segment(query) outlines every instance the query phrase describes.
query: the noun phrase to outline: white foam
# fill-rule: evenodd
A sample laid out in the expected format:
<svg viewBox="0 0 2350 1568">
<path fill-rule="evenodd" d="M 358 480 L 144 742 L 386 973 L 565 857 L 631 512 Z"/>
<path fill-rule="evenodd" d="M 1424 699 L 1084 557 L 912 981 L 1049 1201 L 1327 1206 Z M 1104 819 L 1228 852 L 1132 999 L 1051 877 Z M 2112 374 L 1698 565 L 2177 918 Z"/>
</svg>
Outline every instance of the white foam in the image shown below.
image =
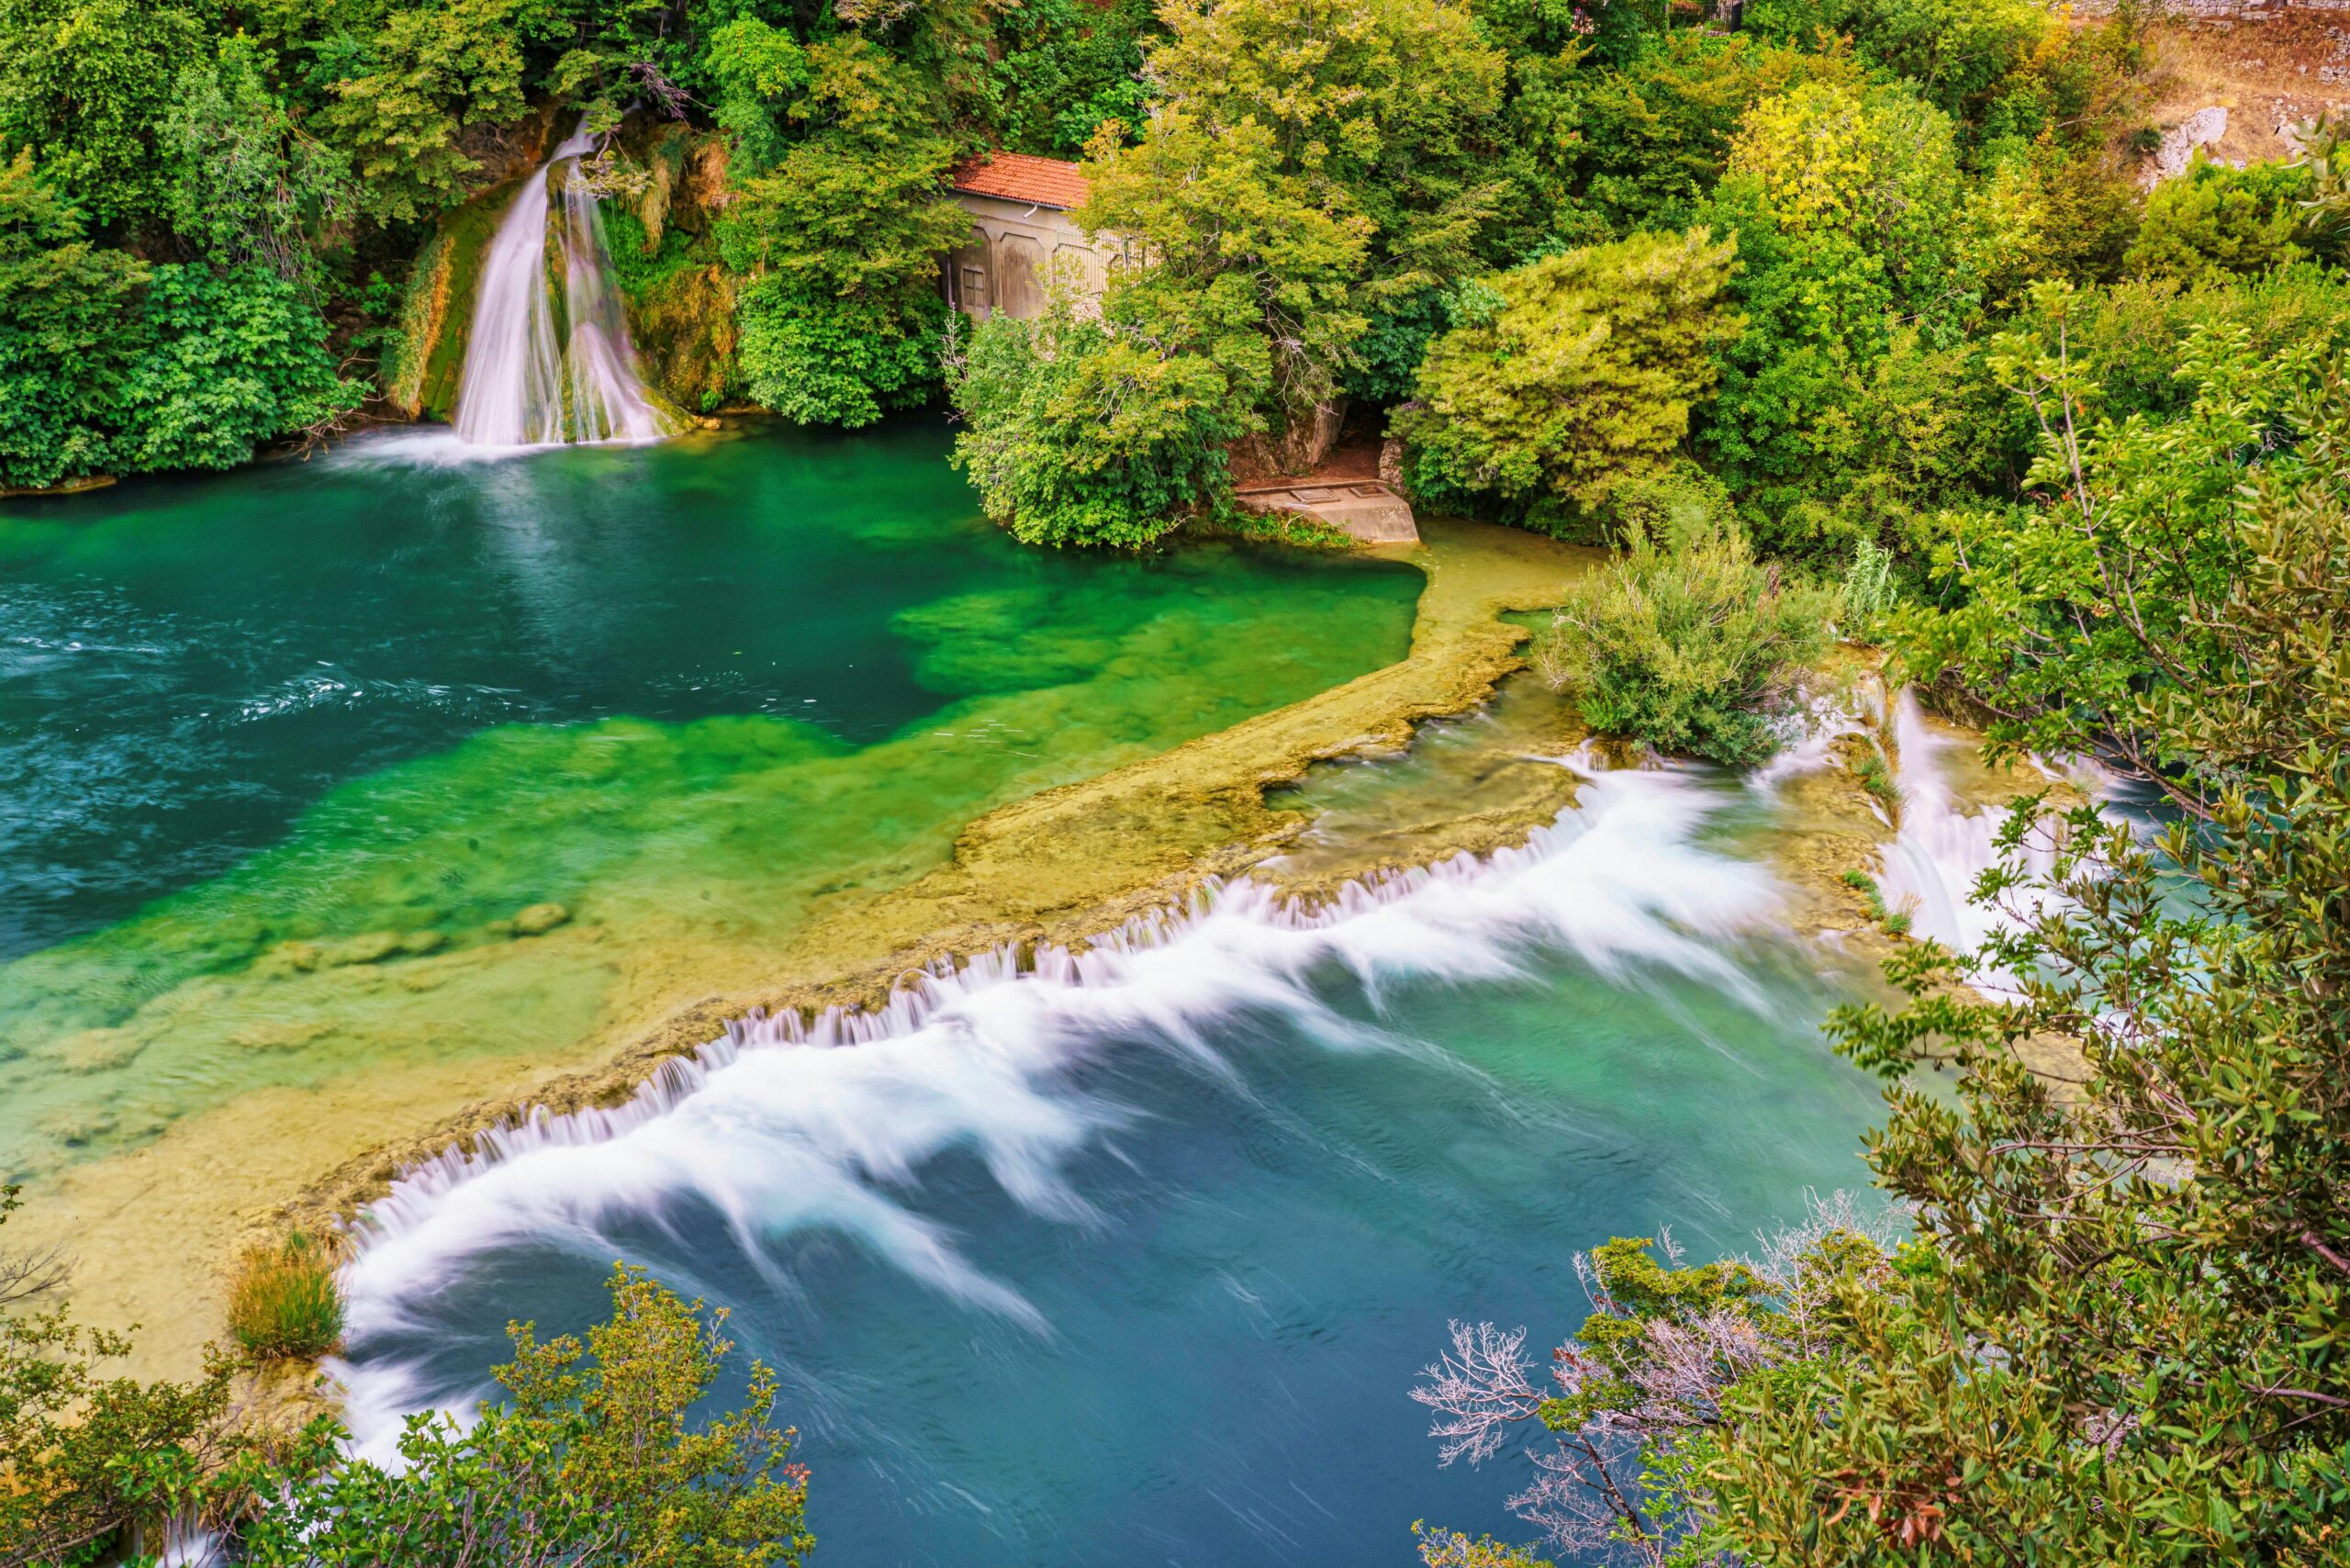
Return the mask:
<svg viewBox="0 0 2350 1568">
<path fill-rule="evenodd" d="M 1982 875 L 2003 859 L 1998 840 L 2011 813 L 1998 805 L 1962 808 L 1949 781 L 1945 756 L 1958 742 L 1938 734 L 1927 725 L 1913 693 L 1905 688 L 1895 703 L 1894 722 L 1901 804 L 1898 832 L 1887 853 L 1880 887 L 1887 906 L 1909 911 L 1912 935 L 1933 939 L 1959 952 L 1974 952 L 1994 932 L 2012 924 L 2017 913 L 1976 902 L 1973 895 Z M 2027 868 L 2044 877 L 2053 866 L 2053 853 L 2043 839 L 2024 846 Z M 2007 995 L 2001 972 L 1988 969 L 1981 978 L 1982 989 Z"/>
<path fill-rule="evenodd" d="M 580 174 L 579 160 L 594 149 L 585 120 L 520 186 L 486 251 L 476 290 L 454 420 L 455 435 L 462 442 L 504 454 L 567 442 L 647 442 L 673 433 L 643 384 L 618 293 L 607 280 L 607 254 L 598 199 Z M 563 247 L 564 311 L 556 314 L 547 263 L 550 228 L 555 229 Z M 561 222 L 550 223 L 549 174 L 568 160 Z"/>
<path fill-rule="evenodd" d="M 744 1018 L 693 1057 L 672 1059 L 624 1106 L 529 1118 L 410 1170 L 356 1225 L 357 1251 L 342 1280 L 358 1341 L 408 1323 L 405 1304 L 451 1276 L 466 1258 L 534 1238 L 565 1240 L 598 1257 L 616 1254 L 605 1227 L 688 1195 L 710 1204 L 756 1261 L 767 1238 L 814 1227 L 845 1232 L 926 1287 L 1044 1330 L 1029 1304 L 969 1264 L 946 1233 L 901 1201 L 926 1161 L 953 1148 L 976 1153 L 1005 1192 L 1036 1215 L 1081 1221 L 1087 1205 L 1061 1175 L 1068 1159 L 1130 1114 L 1075 1088 L 1069 1070 L 1089 1055 L 1114 1048 L 1173 1049 L 1222 1072 L 1209 1025 L 1239 1010 L 1274 1011 L 1332 1048 L 1362 1048 L 1384 1038 L 1332 1013 L 1307 982 L 1317 966 L 1344 965 L 1376 996 L 1400 979 L 1490 980 L 1520 974 L 1536 950 L 1566 951 L 1609 975 L 1660 966 L 1707 980 L 1761 1008 L 1764 996 L 1725 952 L 1730 937 L 1766 924 L 1782 901 L 1765 871 L 1699 847 L 1694 835 L 1717 801 L 1685 775 L 1656 771 L 1587 775 L 1581 803 L 1520 847 L 1348 885 L 1326 904 L 1304 909 L 1252 879 L 1213 888 L 1182 911 L 1128 923 L 1080 952 L 1046 946 L 1024 964 L 1006 949 L 912 979 L 878 1012 Z M 385 1454 L 418 1394 L 402 1367 L 379 1360 L 345 1371 L 352 1426 L 374 1453 Z"/>
</svg>

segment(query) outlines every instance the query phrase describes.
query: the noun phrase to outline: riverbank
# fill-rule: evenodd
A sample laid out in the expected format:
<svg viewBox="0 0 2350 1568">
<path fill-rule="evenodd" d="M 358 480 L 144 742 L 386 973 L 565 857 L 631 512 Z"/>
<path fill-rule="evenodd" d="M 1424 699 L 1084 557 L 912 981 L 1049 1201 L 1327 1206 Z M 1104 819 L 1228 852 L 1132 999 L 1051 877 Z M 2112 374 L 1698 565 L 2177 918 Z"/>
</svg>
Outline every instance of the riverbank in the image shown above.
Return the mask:
<svg viewBox="0 0 2350 1568">
<path fill-rule="evenodd" d="M 571 1044 L 543 1043 L 517 1052 L 407 1060 L 312 1085 L 267 1085 L 176 1122 L 140 1148 L 74 1165 L 36 1188 L 13 1229 L 29 1240 L 61 1238 L 89 1260 L 73 1287 L 76 1307 L 95 1323 L 143 1325 L 133 1371 L 185 1373 L 221 1327 L 221 1270 L 246 1238 L 290 1222 L 314 1224 L 346 1214 L 382 1191 L 398 1167 L 538 1103 L 562 1110 L 623 1098 L 666 1056 L 702 1044 L 750 1006 L 810 1006 L 878 997 L 909 967 L 1010 941 L 1077 938 L 1265 857 L 1304 827 L 1303 815 L 1267 805 L 1264 790 L 1300 777 L 1315 759 L 1404 745 L 1416 722 L 1473 707 L 1516 665 L 1523 632 L 1502 616 L 1547 605 L 1594 556 L 1520 532 L 1445 523 L 1404 558 L 1426 574 L 1406 658 L 1335 689 L 1080 783 L 1046 790 L 983 814 L 962 832 L 946 863 L 892 890 L 822 896 L 789 937 L 773 944 L 679 931 L 667 949 L 633 940 L 624 963 L 606 925 L 591 918 L 420 961 L 395 983 L 490 985 L 509 970 L 557 1009 L 566 982 L 603 988 L 602 1020 Z"/>
</svg>

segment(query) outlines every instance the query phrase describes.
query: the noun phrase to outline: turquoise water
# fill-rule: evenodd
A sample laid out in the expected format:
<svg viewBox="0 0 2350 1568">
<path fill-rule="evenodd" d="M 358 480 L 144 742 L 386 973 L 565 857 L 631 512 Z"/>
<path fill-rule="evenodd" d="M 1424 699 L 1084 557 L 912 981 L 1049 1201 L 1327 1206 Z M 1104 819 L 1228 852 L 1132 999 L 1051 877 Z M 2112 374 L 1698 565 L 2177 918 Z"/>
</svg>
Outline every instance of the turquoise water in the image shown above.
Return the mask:
<svg viewBox="0 0 2350 1568">
<path fill-rule="evenodd" d="M 523 1154 L 388 1213 L 353 1282 L 352 1417 L 376 1439 L 399 1409 L 474 1397 L 516 1316 L 557 1332 L 592 1321 L 615 1256 L 733 1310 L 732 1333 L 784 1373 L 783 1416 L 801 1428 L 822 1562 L 969 1566 L 1404 1562 L 1413 1518 L 1524 1539 L 1502 1505 L 1524 1462 L 1440 1472 L 1409 1388 L 1457 1316 L 1528 1325 L 1543 1343 L 1581 1321 L 1573 1250 L 1665 1226 L 1699 1256 L 1740 1247 L 1817 1189 L 1855 1185 L 1874 1091 L 1829 1054 L 1815 1025 L 1848 982 L 1773 933 L 1769 877 L 1739 858 L 1771 804 L 1733 779 L 1701 774 L 1612 780 L 1531 849 L 1297 920 L 1250 890 L 1046 977 L 946 985 L 930 1015 L 855 1050 L 751 1049 L 661 1116 L 603 1146 Z M 125 1151 L 256 1088 L 356 1086 L 470 1054 L 576 1047 L 647 1008 L 759 980 L 778 946 L 856 893 L 898 885 L 940 860 L 958 826 L 993 805 L 1230 724 L 1400 656 L 1421 578 L 1408 568 L 1215 546 L 1131 562 L 1017 550 L 977 518 L 934 423 L 838 439 L 759 428 L 663 446 L 453 466 L 408 442 L 364 442 L 336 459 L 0 510 L 0 1166 L 28 1176 Z M 1555 727 L 1526 690 L 1394 765 L 1329 772 L 1293 798 L 1331 811 L 1306 853 L 1357 864 L 1348 835 L 1423 834 L 1449 801 L 1547 800 L 1559 778 L 1520 756 L 1497 773 L 1478 747 L 1537 751 Z"/>
<path fill-rule="evenodd" d="M 569 450 L 493 463 L 450 463 L 448 437 L 370 437 L 323 458 L 0 509 L 0 1156 L 19 1177 L 133 1145 L 245 1091 L 485 1053 L 568 1052 L 647 1026 L 678 1000 L 772 978 L 772 955 L 820 902 L 899 885 L 941 861 L 960 826 L 996 805 L 1230 725 L 1401 657 L 1422 577 L 1409 567 L 1212 544 L 1140 560 L 1024 550 L 979 519 L 939 423 L 916 420 L 854 436 L 805 436 L 770 425 L 650 447 Z M 564 933 L 532 936 L 517 914 L 560 905 Z"/>
<path fill-rule="evenodd" d="M 951 986 L 937 1013 L 859 1047 L 750 1049 L 663 1115 L 592 1148 L 543 1143 L 461 1180 L 431 1179 L 393 1199 L 353 1278 L 352 1404 L 363 1434 L 382 1444 L 397 1411 L 476 1397 L 512 1317 L 574 1331 L 597 1318 L 610 1261 L 622 1257 L 730 1311 L 729 1335 L 782 1372 L 784 1414 L 802 1429 L 820 1557 L 869 1563 L 957 1565 L 1403 1563 L 1416 1518 L 1525 1540 L 1503 1501 L 1528 1475 L 1519 1454 L 1476 1471 L 1440 1471 L 1410 1388 L 1457 1316 L 1532 1327 L 1539 1351 L 1583 1319 L 1572 1253 L 1617 1235 L 1672 1234 L 1697 1258 L 1754 1248 L 1754 1229 L 1802 1215 L 1805 1191 L 1865 1187 L 1857 1136 L 1878 1107 L 1874 1087 L 1830 1055 L 1816 1025 L 1845 983 L 1771 938 L 1767 881 L 1713 846 L 1757 808 L 1734 780 L 1640 780 L 1569 820 L 1557 841 L 1480 872 L 1429 879 L 1302 930 L 1258 897 L 1059 977 Z M 1656 790 L 1707 809 L 1701 842 L 1641 815 Z"/>
</svg>

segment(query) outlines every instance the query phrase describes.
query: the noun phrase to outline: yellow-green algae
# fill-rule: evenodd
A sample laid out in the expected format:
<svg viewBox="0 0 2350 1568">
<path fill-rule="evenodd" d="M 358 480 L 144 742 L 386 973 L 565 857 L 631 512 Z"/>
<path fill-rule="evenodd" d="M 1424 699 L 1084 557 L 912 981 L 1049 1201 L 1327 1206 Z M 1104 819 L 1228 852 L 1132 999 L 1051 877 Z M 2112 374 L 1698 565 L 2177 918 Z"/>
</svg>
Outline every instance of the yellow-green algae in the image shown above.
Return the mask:
<svg viewBox="0 0 2350 1568">
<path fill-rule="evenodd" d="M 1123 630 L 1078 602 L 1028 603 L 1016 591 L 926 611 L 966 633 L 939 643 L 942 675 L 980 686 L 1058 657 L 1098 673 L 1044 692 L 977 696 L 859 752 L 784 721 L 722 718 L 668 727 L 618 720 L 563 732 L 497 731 L 411 767 L 568 773 L 581 787 L 538 811 L 616 817 L 632 848 L 622 864 L 565 864 L 579 838 L 529 811 L 420 824 L 402 866 L 338 864 L 330 826 L 339 812 L 398 813 L 406 768 L 339 792 L 285 847 L 113 933 L 149 950 L 128 1015 L 50 1031 L 39 1049 L 60 1082 L 174 1077 L 172 1062 L 232 1055 L 245 1070 L 234 1090 L 162 1126 L 81 1128 L 89 1139 L 140 1139 L 68 1166 L 37 1185 L 19 1225 L 30 1238 L 65 1237 L 94 1266 L 75 1282 L 78 1305 L 101 1323 L 143 1322 L 141 1366 L 185 1369 L 219 1322 L 219 1268 L 244 1232 L 289 1215 L 341 1215 L 380 1190 L 398 1165 L 539 1103 L 561 1109 L 624 1096 L 662 1055 L 697 1046 L 750 1004 L 809 1006 L 879 995 L 909 966 L 1013 939 L 1073 939 L 1270 853 L 1303 823 L 1262 797 L 1319 758 L 1402 745 L 1416 721 L 1472 707 L 1516 664 L 1522 633 L 1501 612 L 1553 603 L 1586 556 L 1523 532 L 1438 521 L 1410 559 L 1427 575 L 1405 660 L 1251 719 L 1234 690 L 1270 696 L 1262 641 L 1226 636 L 1206 580 L 1191 635 L 1180 612 Z M 288 878 L 323 886 L 328 908 L 415 910 L 417 922 L 261 943 L 240 889 Z M 500 887 L 568 878 L 582 890 L 552 909 L 501 902 Z M 111 1092 L 84 1098 L 95 1121 L 140 1115 L 135 1096 Z M 77 996 L 72 945 L 31 961 L 61 964 L 50 998 Z M 523 879 L 481 875 L 490 865 L 544 858 Z M 1282 628 L 1292 654 L 1316 635 L 1311 617 Z M 778 857 L 768 833 L 822 855 Z M 674 896 L 681 878 L 699 885 L 689 910 Z M 1194 679 L 1148 679 L 1173 661 Z"/>
</svg>

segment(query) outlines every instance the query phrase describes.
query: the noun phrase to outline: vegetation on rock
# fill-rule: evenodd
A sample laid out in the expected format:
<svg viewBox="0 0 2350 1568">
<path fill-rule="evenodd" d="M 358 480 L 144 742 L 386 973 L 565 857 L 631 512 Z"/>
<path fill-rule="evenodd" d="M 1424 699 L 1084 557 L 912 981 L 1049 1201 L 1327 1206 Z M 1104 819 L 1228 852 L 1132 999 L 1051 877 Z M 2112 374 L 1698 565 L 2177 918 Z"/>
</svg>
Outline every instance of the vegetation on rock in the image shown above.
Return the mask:
<svg viewBox="0 0 2350 1568">
<path fill-rule="evenodd" d="M 272 1245 L 252 1250 L 241 1260 L 229 1282 L 228 1316 L 230 1334 L 252 1356 L 314 1359 L 340 1348 L 344 1324 L 343 1310 L 335 1282 L 333 1260 L 325 1247 L 298 1230 Z"/>
<path fill-rule="evenodd" d="M 1825 649 L 1830 591 L 1787 580 L 1779 566 L 1757 562 L 1738 523 L 1715 514 L 1679 536 L 1661 539 L 1636 529 L 1626 554 L 1576 585 L 1536 654 L 1553 683 L 1571 692 L 1593 729 L 1666 751 L 1745 767 L 1766 759 L 1781 744 L 1771 719 L 1789 707 L 1794 681 Z"/>
</svg>

